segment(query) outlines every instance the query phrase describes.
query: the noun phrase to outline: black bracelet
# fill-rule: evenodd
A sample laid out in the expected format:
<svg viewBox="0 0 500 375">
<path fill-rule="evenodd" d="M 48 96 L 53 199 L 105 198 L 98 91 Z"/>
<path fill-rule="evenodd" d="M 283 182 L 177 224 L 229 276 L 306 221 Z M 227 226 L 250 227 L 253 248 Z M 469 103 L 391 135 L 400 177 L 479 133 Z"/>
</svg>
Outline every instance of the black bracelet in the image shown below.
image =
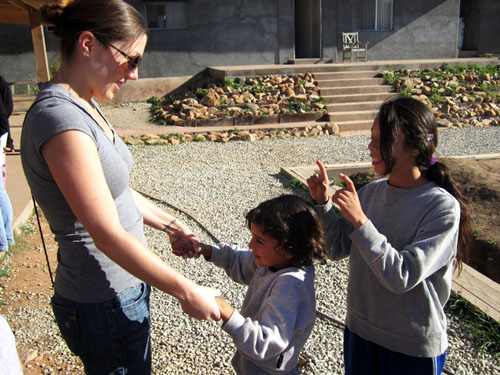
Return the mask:
<svg viewBox="0 0 500 375">
<path fill-rule="evenodd" d="M 168 232 L 166 231 L 177 221 L 175 217 L 169 224 L 165 225 L 165 227 L 163 229 L 164 232 Z"/>
</svg>

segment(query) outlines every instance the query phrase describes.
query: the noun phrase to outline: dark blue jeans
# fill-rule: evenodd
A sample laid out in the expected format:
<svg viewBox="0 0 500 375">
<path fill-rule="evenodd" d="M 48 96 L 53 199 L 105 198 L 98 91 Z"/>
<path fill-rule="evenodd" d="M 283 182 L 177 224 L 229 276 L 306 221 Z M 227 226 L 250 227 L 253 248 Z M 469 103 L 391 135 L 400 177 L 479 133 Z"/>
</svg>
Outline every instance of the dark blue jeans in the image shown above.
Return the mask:
<svg viewBox="0 0 500 375">
<path fill-rule="evenodd" d="M 61 333 L 69 348 L 74 354 L 80 357 L 85 367 L 85 373 L 93 375 L 151 375 L 150 317 L 149 308 L 150 285 L 142 283 L 136 287 L 126 289 L 110 301 L 99 303 L 79 303 L 64 298 L 56 293 L 52 298 L 52 308 Z"/>
<path fill-rule="evenodd" d="M 345 375 L 440 375 L 443 371 L 446 359 L 446 351 L 441 355 L 437 357 L 415 357 L 396 352 L 362 338 L 351 331 L 346 327 L 344 333 L 344 349 Z"/>
</svg>

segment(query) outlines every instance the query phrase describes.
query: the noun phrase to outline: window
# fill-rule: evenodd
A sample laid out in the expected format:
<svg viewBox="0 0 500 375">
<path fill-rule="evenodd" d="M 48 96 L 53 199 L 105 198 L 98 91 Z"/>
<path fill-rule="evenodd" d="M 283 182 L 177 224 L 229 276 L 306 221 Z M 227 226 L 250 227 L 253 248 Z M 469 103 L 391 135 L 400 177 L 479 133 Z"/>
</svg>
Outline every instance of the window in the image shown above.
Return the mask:
<svg viewBox="0 0 500 375">
<path fill-rule="evenodd" d="M 171 29 L 183 29 L 188 28 L 188 14 L 187 1 L 145 1 L 146 21 L 147 19 L 148 28 L 152 29 L 156 28 Z"/>
<path fill-rule="evenodd" d="M 372 30 L 383 31 L 392 30 L 393 26 L 392 22 L 393 20 L 393 0 L 362 0 L 362 30 Z"/>
</svg>

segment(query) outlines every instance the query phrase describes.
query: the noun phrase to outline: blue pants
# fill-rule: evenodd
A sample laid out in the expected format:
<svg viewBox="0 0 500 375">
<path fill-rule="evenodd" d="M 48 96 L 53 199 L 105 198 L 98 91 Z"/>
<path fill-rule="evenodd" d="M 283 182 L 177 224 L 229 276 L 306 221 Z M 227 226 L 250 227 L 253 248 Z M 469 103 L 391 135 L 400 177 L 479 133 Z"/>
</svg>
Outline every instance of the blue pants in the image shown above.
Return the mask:
<svg viewBox="0 0 500 375">
<path fill-rule="evenodd" d="M 150 323 L 149 304 L 150 286 L 142 283 L 136 287 L 127 289 L 110 301 L 99 303 L 78 303 L 64 298 L 56 293 L 52 298 L 52 308 L 61 333 L 70 350 L 81 359 L 84 365 L 86 374 L 97 375 L 151 375 L 151 367 Z"/>
<path fill-rule="evenodd" d="M 4 252 L 8 250 L 9 245 L 14 245 L 14 239 L 12 226 L 13 216 L 13 209 L 8 195 L 2 183 L 0 183 L 0 212 L 1 210 L 0 219 L 0 252 Z"/>
<path fill-rule="evenodd" d="M 446 352 L 437 357 L 415 357 L 392 351 L 379 345 L 364 339 L 352 332 L 346 327 L 344 333 L 344 349 L 345 375 L 440 375 L 443 371 L 446 359 Z"/>
</svg>

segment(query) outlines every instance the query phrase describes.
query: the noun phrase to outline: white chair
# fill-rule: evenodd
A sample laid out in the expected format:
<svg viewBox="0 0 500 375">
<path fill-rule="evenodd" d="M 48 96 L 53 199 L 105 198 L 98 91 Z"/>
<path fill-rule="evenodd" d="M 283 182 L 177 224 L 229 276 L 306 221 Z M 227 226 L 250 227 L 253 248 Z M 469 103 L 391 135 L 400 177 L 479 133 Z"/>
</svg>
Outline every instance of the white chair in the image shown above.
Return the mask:
<svg viewBox="0 0 500 375">
<path fill-rule="evenodd" d="M 343 41 L 342 50 L 343 54 L 342 61 L 343 62 L 348 58 L 351 62 L 358 61 L 362 61 L 366 62 L 368 58 L 367 54 L 368 46 L 368 42 L 363 43 L 359 41 L 359 37 L 358 32 L 353 32 L 351 33 L 342 33 L 342 43 Z"/>
</svg>

